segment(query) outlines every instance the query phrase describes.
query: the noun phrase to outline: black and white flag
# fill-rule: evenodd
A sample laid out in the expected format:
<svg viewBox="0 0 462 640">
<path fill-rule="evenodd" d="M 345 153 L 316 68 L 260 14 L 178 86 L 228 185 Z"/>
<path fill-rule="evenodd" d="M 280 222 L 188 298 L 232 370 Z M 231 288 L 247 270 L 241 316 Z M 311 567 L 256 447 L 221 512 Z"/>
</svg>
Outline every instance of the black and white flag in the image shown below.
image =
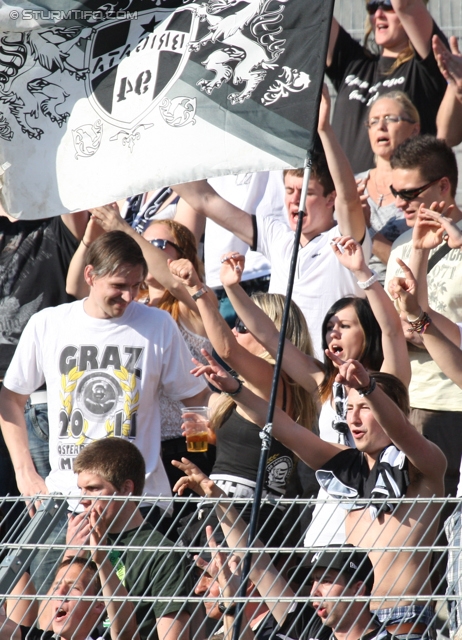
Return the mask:
<svg viewBox="0 0 462 640">
<path fill-rule="evenodd" d="M 323 75 L 333 0 L 89 0 L 78 2 L 72 0 L 9 0 L 0 6 L 0 167 L 3 207 L 13 216 L 31 219 L 86 209 L 166 185 L 220 175 L 303 166 L 316 126 L 316 111 Z"/>
</svg>

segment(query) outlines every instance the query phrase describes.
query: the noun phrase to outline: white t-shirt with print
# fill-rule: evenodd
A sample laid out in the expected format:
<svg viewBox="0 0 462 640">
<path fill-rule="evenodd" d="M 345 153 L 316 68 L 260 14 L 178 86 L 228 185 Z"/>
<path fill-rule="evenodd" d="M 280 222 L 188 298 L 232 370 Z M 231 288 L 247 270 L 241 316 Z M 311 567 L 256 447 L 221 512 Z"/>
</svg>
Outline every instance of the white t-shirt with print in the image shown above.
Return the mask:
<svg viewBox="0 0 462 640">
<path fill-rule="evenodd" d="M 285 190 L 281 171 L 272 171 L 215 177 L 208 181 L 221 197 L 243 210 L 258 217 L 275 216 L 288 227 L 284 204 Z M 269 275 L 270 271 L 269 261 L 260 252 L 250 250 L 249 246 L 232 233 L 211 220 L 207 218 L 204 245 L 204 259 L 207 285 L 211 287 L 221 287 L 220 273 L 221 267 L 221 258 L 224 253 L 231 251 L 243 254 L 246 258 L 245 267 L 242 279 L 244 281 Z"/>
<path fill-rule="evenodd" d="M 344 296 L 351 295 L 365 298 L 365 293 L 358 287 L 355 276 L 339 262 L 331 246 L 331 239 L 342 235 L 338 225 L 312 239 L 307 245 L 299 248 L 293 292 L 293 299 L 301 309 L 307 321 L 312 339 L 316 357 L 323 360 L 321 328 L 326 313 L 333 303 Z M 294 233 L 288 226 L 281 223 L 278 219 L 270 217 L 257 218 L 257 249 L 271 261 L 271 277 L 269 291 L 275 293 L 286 294 L 287 285 L 294 240 Z M 366 262 L 371 258 L 371 240 L 367 232 L 362 245 Z"/>
<path fill-rule="evenodd" d="M 84 300 L 42 310 L 33 316 L 25 328 L 4 380 L 4 385 L 13 392 L 28 395 L 46 382 L 48 395 L 49 437 L 51 472 L 45 481 L 50 492 L 79 494 L 72 462 L 81 449 L 96 439 L 113 436 L 125 437 L 134 443 L 143 454 L 146 464 L 145 494 L 151 496 L 171 496 L 169 483 L 160 458 L 160 388 L 173 400 L 191 397 L 205 389 L 205 382 L 190 375 L 191 356 L 175 323 L 166 312 L 134 302 L 129 305 L 121 318 L 99 319 L 89 316 L 84 309 Z"/>
</svg>

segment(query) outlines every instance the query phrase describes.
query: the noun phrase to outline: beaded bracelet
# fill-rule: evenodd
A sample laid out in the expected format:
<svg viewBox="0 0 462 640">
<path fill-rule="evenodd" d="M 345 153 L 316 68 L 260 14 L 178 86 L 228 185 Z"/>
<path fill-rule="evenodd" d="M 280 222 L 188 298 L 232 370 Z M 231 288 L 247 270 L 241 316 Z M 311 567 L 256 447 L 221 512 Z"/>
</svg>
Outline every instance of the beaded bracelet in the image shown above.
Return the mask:
<svg viewBox="0 0 462 640">
<path fill-rule="evenodd" d="M 238 388 L 233 392 L 224 392 L 226 391 L 221 392 L 222 394 L 228 396 L 233 397 L 239 394 L 242 389 L 243 385 L 243 383 L 241 379 L 239 378 L 235 378 L 235 379 L 238 383 Z"/>
<path fill-rule="evenodd" d="M 370 379 L 369 385 L 366 387 L 362 387 L 357 389 L 358 394 L 362 397 L 366 397 L 368 396 L 375 390 L 376 386 L 376 380 L 375 378 L 371 376 Z"/>
<path fill-rule="evenodd" d="M 414 331 L 420 334 L 424 334 L 432 321 L 429 315 L 424 311 L 422 311 L 418 318 L 414 321 L 409 321 L 411 331 L 414 332 Z"/>
</svg>

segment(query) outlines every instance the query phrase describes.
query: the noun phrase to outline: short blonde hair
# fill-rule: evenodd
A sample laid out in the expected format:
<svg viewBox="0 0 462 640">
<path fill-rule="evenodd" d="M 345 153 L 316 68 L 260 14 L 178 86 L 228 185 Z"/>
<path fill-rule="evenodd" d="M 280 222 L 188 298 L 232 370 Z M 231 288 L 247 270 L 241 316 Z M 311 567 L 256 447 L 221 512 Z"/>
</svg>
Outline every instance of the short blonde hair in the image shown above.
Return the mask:
<svg viewBox="0 0 462 640">
<path fill-rule="evenodd" d="M 393 100 L 399 104 L 406 117 L 413 122 L 420 125 L 420 115 L 415 105 L 406 93 L 398 90 L 395 90 L 379 95 L 376 99 L 369 107 L 367 113 L 367 119 L 368 121 L 372 109 L 377 103 L 383 99 Z"/>
</svg>

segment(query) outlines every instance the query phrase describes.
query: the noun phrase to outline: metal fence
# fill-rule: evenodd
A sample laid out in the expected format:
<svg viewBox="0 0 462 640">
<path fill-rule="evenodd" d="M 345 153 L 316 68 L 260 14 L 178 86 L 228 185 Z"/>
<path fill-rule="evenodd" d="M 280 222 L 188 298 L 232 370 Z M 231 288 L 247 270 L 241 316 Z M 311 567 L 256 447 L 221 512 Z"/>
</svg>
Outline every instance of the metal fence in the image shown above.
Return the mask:
<svg viewBox="0 0 462 640">
<path fill-rule="evenodd" d="M 177 515 L 170 518 L 153 500 L 143 507 L 150 525 L 140 526 L 138 504 L 130 498 L 98 498 L 93 507 L 101 515 L 94 521 L 95 538 L 65 537 L 68 524 L 67 503 L 63 498 L 45 496 L 36 515 L 30 518 L 21 498 L 4 498 L 1 504 L 3 546 L 0 570 L 0 600 L 6 609 L 0 619 L 0 639 L 13 638 L 18 625 L 65 631 L 62 637 L 87 638 L 93 625 L 99 638 L 187 638 L 202 640 L 223 632 L 223 622 L 232 629 L 236 613 L 233 607 L 238 601 L 245 604 L 240 638 L 253 637 L 255 621 L 261 622 L 255 638 L 329 638 L 331 633 L 322 620 L 338 628 L 370 621 L 370 611 L 415 607 L 418 616 L 393 632 L 404 637 L 435 637 L 454 635 L 461 623 L 460 616 L 462 585 L 461 564 L 460 499 L 399 499 L 392 514 L 380 513 L 384 502 L 357 500 L 352 506 L 355 511 L 367 514 L 374 505 L 379 515 L 364 531 L 357 545 L 368 552 L 374 566 L 373 576 L 365 564 L 355 573 L 351 568 L 351 548 L 341 545 L 333 550 L 328 546 L 337 529 L 328 522 L 314 547 L 303 548 L 305 532 L 299 525 L 313 510 L 315 500 L 293 500 L 265 501 L 259 531 L 266 544 L 246 548 L 245 524 L 247 501 L 224 498 L 218 514 L 215 502 L 198 498 L 174 498 L 171 504 Z M 253 555 L 252 583 L 245 598 L 236 597 L 242 556 L 247 552 Z M 444 537 L 431 535 L 432 524 L 453 508 L 455 512 L 447 521 L 448 543 Z M 84 567 L 90 555 L 96 559 L 103 592 L 98 597 L 92 572 Z M 63 554 L 73 556 L 84 552 L 85 559 L 59 569 Z M 317 563 L 323 551 L 331 551 L 334 559 L 320 569 Z M 335 500 L 327 500 L 322 503 L 349 514 Z M 217 540 L 208 541 L 207 522 L 212 526 Z M 425 520 L 426 529 L 416 541 L 415 533 Z M 101 537 L 107 523 L 111 523 L 109 537 Z M 89 526 L 89 519 L 79 515 L 83 527 Z M 372 594 L 361 584 L 374 583 Z M 312 607 L 313 603 L 322 609 L 320 617 Z M 370 536 L 380 524 L 379 537 Z M 375 618 L 379 629 L 387 624 Z M 313 552 L 317 552 L 317 560 L 312 564 Z"/>
</svg>

